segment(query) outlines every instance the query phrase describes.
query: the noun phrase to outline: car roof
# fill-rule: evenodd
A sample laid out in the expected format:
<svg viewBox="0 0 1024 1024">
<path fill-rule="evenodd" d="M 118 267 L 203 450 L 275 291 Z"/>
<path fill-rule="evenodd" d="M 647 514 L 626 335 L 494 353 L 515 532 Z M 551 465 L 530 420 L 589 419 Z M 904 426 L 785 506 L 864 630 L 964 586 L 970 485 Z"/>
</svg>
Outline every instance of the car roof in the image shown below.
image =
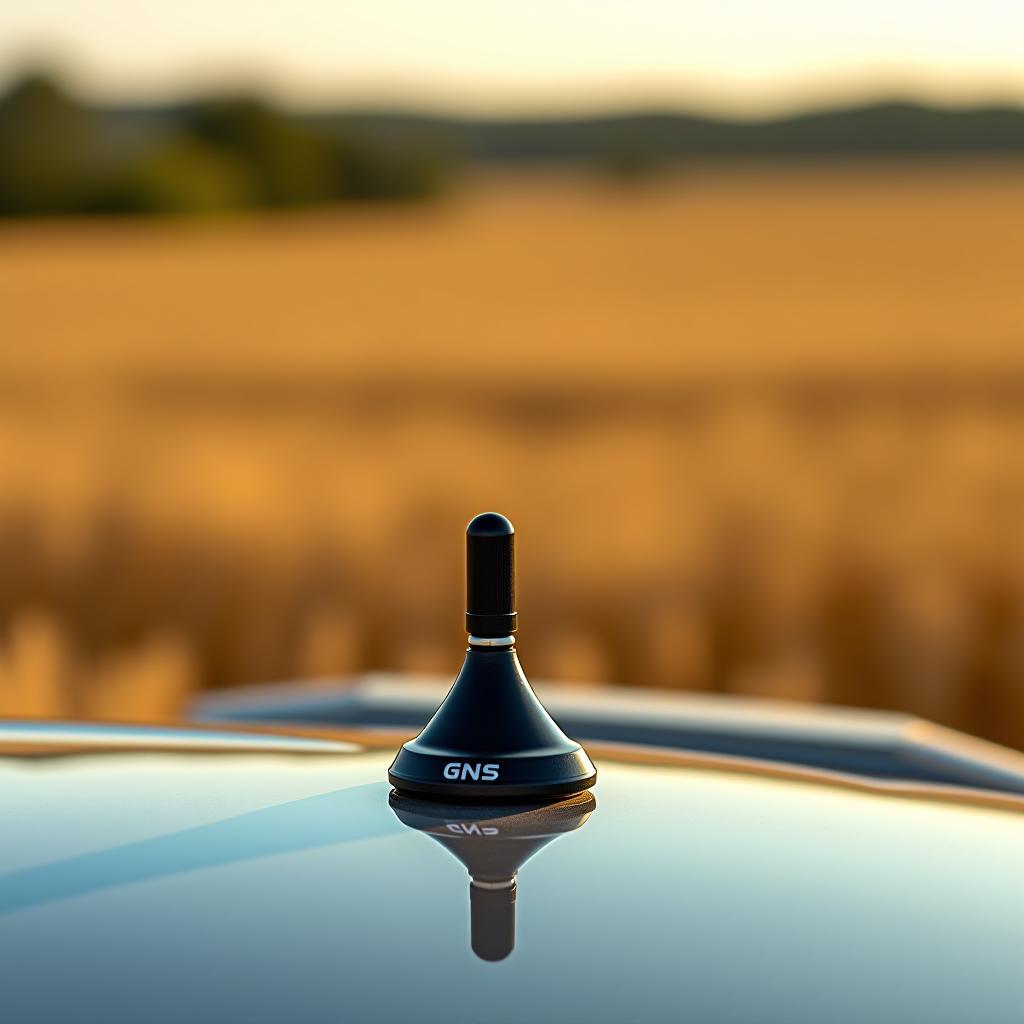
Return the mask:
<svg viewBox="0 0 1024 1024">
<path fill-rule="evenodd" d="M 893 781 L 924 782 L 1024 794 L 1024 754 L 903 713 L 712 694 L 535 681 L 532 685 L 564 731 L 577 740 L 588 742 L 617 742 L 772 762 Z M 191 709 L 193 719 L 222 724 L 319 728 L 365 727 L 419 730 L 426 724 L 452 684 L 448 679 L 370 672 L 348 679 L 234 688 L 200 695 Z"/>
<path fill-rule="evenodd" d="M 805 768 L 667 751 L 594 747 L 600 777 L 594 793 L 547 808 L 449 806 L 397 798 L 385 781 L 396 737 L 353 731 L 313 736 L 217 729 L 34 725 L 0 728 L 0 931 L 3 935 L 5 1002 L 13 1019 L 60 1020 L 84 1015 L 106 1020 L 587 1020 L 1017 1020 L 1016 959 L 1024 934 L 1024 892 L 1017 878 L 1024 853 L 1024 799 L 1010 795 L 859 778 Z"/>
</svg>

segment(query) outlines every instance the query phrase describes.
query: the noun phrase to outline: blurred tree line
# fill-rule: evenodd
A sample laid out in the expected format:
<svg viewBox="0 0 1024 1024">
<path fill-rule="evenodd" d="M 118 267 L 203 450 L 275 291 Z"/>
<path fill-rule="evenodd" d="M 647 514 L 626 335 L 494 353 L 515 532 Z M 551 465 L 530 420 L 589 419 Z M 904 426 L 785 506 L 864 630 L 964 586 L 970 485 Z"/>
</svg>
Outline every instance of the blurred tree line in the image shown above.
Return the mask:
<svg viewBox="0 0 1024 1024">
<path fill-rule="evenodd" d="M 351 138 L 338 131 L 286 113 L 253 96 L 199 101 L 146 119 L 115 116 L 83 106 L 50 77 L 35 72 L 15 83 L 0 99 L 0 216 L 88 213 L 120 214 L 195 213 L 248 208 L 280 208 L 341 201 L 418 199 L 436 194 L 445 183 L 447 164 L 440 153 L 426 146 L 392 145 L 381 141 Z"/>
<path fill-rule="evenodd" d="M 225 209 L 290 207 L 340 201 L 421 199 L 435 195 L 447 185 L 456 159 L 476 164 L 574 164 L 592 168 L 621 182 L 638 181 L 681 163 L 704 160 L 848 159 L 864 157 L 1024 157 L 1024 110 L 1010 107 L 942 109 L 897 102 L 805 113 L 768 120 L 725 120 L 679 112 L 644 112 L 560 119 L 493 120 L 382 111 L 344 111 L 314 116 L 288 113 L 254 96 L 212 99 L 170 107 L 93 108 L 76 101 L 52 77 L 37 72 L 20 79 L 0 99 L 0 216 L 81 213 L 199 213 Z"/>
</svg>

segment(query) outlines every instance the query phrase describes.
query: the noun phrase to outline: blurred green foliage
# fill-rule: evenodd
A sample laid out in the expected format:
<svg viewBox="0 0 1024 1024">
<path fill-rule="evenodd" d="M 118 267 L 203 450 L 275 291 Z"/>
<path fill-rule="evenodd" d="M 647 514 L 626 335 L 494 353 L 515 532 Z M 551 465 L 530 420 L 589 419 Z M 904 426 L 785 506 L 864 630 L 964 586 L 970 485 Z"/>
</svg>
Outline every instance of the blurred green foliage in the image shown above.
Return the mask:
<svg viewBox="0 0 1024 1024">
<path fill-rule="evenodd" d="M 336 144 L 325 135 L 316 132 L 255 99 L 239 99 L 204 102 L 186 112 L 183 127 L 184 134 L 191 140 L 229 157 L 248 178 L 246 189 L 249 198 L 255 205 L 274 207 L 308 204 L 340 197 L 344 170 Z"/>
<path fill-rule="evenodd" d="M 421 199 L 438 193 L 446 182 L 447 165 L 434 150 L 347 137 L 332 127 L 283 113 L 263 101 L 247 97 L 203 101 L 171 111 L 155 112 L 140 125 L 124 124 L 127 118 L 90 111 L 44 75 L 32 74 L 14 85 L 0 100 L 0 216 L 81 213 L 193 214 L 253 207 L 278 208 L 352 200 Z"/>
<path fill-rule="evenodd" d="M 30 75 L 14 85 L 0 103 L 0 215 L 72 212 L 88 203 L 96 183 L 93 147 L 96 126 L 91 115 L 67 96 L 51 81 L 40 75 Z"/>
<path fill-rule="evenodd" d="M 253 194 L 250 179 L 243 164 L 218 148 L 185 138 L 174 140 L 145 153 L 117 174 L 96 193 L 90 208 L 94 212 L 121 213 L 160 213 L 171 214 L 204 213 L 241 208 L 252 204 Z"/>
</svg>

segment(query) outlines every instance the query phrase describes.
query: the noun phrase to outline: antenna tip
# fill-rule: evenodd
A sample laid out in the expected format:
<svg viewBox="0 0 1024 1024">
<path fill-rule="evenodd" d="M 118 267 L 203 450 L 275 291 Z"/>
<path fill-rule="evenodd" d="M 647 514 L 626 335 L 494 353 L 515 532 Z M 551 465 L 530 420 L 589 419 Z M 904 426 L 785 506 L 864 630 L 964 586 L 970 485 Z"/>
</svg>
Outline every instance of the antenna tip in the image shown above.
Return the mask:
<svg viewBox="0 0 1024 1024">
<path fill-rule="evenodd" d="M 512 524 L 505 516 L 492 512 L 487 512 L 478 515 L 471 520 L 467 527 L 467 537 L 491 537 L 510 536 L 516 533 Z"/>
</svg>

